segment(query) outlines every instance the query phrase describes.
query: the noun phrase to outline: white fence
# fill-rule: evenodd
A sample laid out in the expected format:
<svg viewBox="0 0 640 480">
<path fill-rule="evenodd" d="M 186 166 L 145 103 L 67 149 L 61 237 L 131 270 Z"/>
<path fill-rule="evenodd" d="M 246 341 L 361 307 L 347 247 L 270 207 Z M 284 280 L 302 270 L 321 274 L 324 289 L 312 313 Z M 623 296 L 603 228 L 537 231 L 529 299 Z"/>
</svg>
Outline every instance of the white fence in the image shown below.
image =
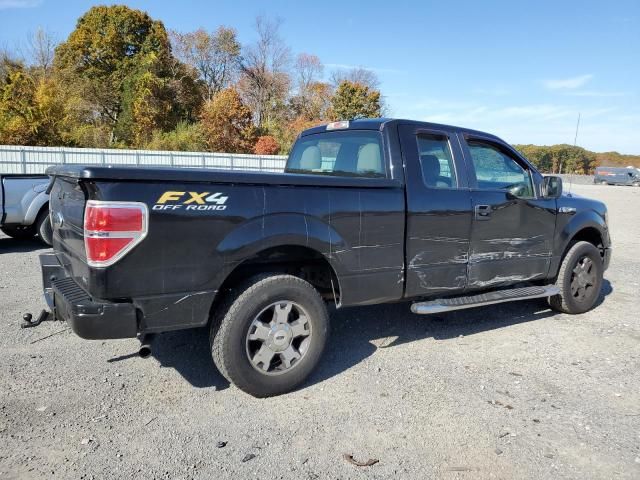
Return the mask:
<svg viewBox="0 0 640 480">
<path fill-rule="evenodd" d="M 287 156 L 254 155 L 198 152 L 188 152 L 133 150 L 50 147 L 12 146 L 0 145 L 0 173 L 40 174 L 44 172 L 49 165 L 62 164 L 111 165 L 148 167 L 157 166 L 259 171 L 284 171 Z"/>
</svg>

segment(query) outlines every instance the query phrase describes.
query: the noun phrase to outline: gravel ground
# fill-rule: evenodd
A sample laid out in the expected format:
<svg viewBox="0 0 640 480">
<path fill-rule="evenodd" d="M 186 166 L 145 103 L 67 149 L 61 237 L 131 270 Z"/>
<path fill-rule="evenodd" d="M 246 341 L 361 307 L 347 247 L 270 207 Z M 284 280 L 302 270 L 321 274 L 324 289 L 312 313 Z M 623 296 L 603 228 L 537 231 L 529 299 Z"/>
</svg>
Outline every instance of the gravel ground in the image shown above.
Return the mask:
<svg viewBox="0 0 640 480">
<path fill-rule="evenodd" d="M 59 323 L 48 322 L 35 329 L 18 329 L 22 312 L 38 312 L 43 306 L 37 255 L 44 250 L 35 242 L 18 242 L 0 236 L 0 478 L 296 478 L 470 478 L 640 479 L 640 320 L 636 304 L 640 286 L 639 224 L 640 188 L 573 185 L 573 192 L 607 201 L 615 251 L 600 305 L 581 317 L 550 312 L 544 301 L 530 301 L 427 317 L 411 315 L 407 304 L 340 310 L 332 313 L 332 338 L 320 366 L 305 386 L 292 394 L 258 401 L 227 384 L 210 362 L 205 331 L 175 332 L 158 337 L 151 360 L 137 358 L 137 341 L 82 341 Z M 345 461 L 344 453 L 360 461 L 379 459 L 374 466 L 356 467 Z"/>
</svg>

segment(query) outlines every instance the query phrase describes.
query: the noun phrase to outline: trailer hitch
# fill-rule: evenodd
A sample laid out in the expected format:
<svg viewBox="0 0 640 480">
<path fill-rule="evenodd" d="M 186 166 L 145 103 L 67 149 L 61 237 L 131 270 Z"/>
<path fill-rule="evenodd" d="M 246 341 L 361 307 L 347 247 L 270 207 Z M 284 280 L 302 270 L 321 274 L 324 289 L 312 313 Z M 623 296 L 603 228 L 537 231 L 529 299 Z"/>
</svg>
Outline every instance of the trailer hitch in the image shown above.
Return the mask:
<svg viewBox="0 0 640 480">
<path fill-rule="evenodd" d="M 23 328 L 32 328 L 40 325 L 43 321 L 47 321 L 51 313 L 43 309 L 36 320 L 33 320 L 33 315 L 30 313 L 25 313 L 23 316 L 23 321 L 20 326 Z"/>
</svg>

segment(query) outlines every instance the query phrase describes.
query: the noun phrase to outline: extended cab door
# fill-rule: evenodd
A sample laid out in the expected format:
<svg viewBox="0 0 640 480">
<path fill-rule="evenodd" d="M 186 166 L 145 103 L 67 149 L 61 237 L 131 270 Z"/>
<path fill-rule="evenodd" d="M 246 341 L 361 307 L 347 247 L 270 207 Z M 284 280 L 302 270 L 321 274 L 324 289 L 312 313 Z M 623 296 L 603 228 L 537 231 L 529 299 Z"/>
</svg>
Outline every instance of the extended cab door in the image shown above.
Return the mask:
<svg viewBox="0 0 640 480">
<path fill-rule="evenodd" d="M 405 297 L 413 297 L 447 293 L 453 294 L 464 290 L 466 284 L 468 255 L 472 214 L 470 193 L 462 154 L 455 133 L 428 129 L 412 124 L 404 124 L 399 127 L 406 181 L 407 212 L 406 229 L 406 274 Z"/>
<path fill-rule="evenodd" d="M 507 145 L 494 138 L 465 134 L 459 134 L 467 162 L 474 210 L 468 270 L 468 289 L 480 289 L 546 278 L 552 253 L 552 247 L 555 229 L 556 203 L 554 199 L 543 199 L 540 195 L 540 187 L 534 179 L 542 178 L 529 164 Z"/>
</svg>

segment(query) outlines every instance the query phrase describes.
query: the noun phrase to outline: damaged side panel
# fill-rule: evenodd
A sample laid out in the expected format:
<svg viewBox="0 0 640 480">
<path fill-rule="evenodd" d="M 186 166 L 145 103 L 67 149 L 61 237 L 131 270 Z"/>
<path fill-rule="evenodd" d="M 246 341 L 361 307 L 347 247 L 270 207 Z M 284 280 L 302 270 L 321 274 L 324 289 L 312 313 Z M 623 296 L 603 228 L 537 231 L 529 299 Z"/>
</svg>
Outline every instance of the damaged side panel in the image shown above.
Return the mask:
<svg viewBox="0 0 640 480">
<path fill-rule="evenodd" d="M 522 282 L 547 279 L 552 252 L 556 217 L 554 199 L 521 199 L 510 196 L 505 192 L 495 191 L 473 191 L 474 205 L 489 205 L 491 209 L 489 220 L 474 220 L 472 231 L 468 268 L 468 290 L 492 288 Z"/>
</svg>

